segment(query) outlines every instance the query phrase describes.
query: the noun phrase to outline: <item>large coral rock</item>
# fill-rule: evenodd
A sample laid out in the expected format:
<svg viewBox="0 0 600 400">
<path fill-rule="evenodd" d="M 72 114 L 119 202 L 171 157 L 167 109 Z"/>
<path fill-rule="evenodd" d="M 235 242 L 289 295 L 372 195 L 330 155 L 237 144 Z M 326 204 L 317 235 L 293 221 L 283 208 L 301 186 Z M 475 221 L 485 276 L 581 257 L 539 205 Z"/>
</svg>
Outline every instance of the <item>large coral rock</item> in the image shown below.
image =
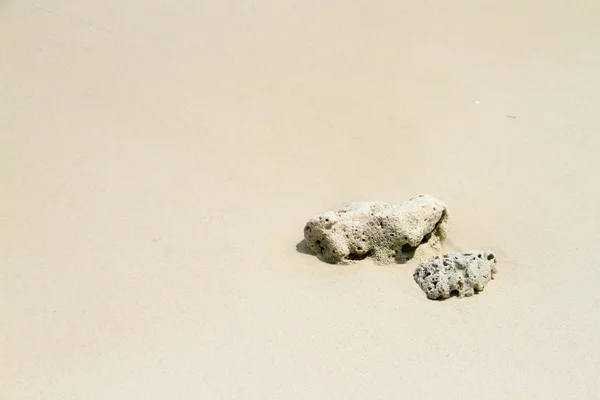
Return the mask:
<svg viewBox="0 0 600 400">
<path fill-rule="evenodd" d="M 430 195 L 420 195 L 398 205 L 374 201 L 352 203 L 341 209 L 316 216 L 309 220 L 304 229 L 305 243 L 322 260 L 329 263 L 344 263 L 369 257 L 381 264 L 396 262 L 402 263 L 415 256 L 440 249 L 441 240 L 445 237 L 445 226 L 448 214 L 444 203 Z"/>
<path fill-rule="evenodd" d="M 429 261 L 421 264 L 416 269 L 413 276 L 416 282 L 426 294 L 429 299 L 447 299 L 454 293 L 459 297 L 471 296 L 484 289 L 486 285 L 497 271 L 496 260 L 494 253 L 487 251 L 472 251 L 474 252 L 446 254 L 436 257 Z"/>
</svg>

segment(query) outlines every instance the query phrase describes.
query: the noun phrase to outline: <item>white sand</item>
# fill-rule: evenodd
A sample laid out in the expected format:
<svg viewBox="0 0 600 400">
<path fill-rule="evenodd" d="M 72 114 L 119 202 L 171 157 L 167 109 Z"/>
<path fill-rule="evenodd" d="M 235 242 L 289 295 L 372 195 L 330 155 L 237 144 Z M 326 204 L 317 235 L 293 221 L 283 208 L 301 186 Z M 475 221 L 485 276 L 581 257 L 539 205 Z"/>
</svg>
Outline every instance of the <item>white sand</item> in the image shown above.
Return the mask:
<svg viewBox="0 0 600 400">
<path fill-rule="evenodd" d="M 517 1 L 287 1 L 205 2 L 14 0 L 0 4 L 0 399 L 346 399 L 457 398 L 600 399 L 600 306 L 598 262 L 600 173 L 600 6 L 597 0 L 530 2 Z M 305 221 L 314 214 L 357 200 L 402 201 L 418 193 L 430 193 L 444 200 L 451 210 L 449 250 L 491 249 L 498 253 L 500 273 L 478 297 L 429 302 L 412 279 L 414 265 L 376 266 L 366 261 L 353 266 L 330 266 L 296 250 Z"/>
</svg>

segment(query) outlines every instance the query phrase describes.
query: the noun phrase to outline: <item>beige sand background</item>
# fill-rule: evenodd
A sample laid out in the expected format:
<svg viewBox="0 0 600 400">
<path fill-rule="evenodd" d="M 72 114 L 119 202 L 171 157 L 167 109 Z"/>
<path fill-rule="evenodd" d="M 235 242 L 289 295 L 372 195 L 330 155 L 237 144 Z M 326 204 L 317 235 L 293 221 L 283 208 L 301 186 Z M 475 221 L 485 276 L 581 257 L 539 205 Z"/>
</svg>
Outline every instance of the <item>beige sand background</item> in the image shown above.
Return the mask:
<svg viewBox="0 0 600 400">
<path fill-rule="evenodd" d="M 600 7 L 599 1 L 482 1 L 478 0 L 368 1 L 106 1 L 4 1 L 0 7 L 0 399 L 340 399 L 461 398 L 600 399 L 599 211 Z M 482 294 L 470 299 L 429 302 L 412 279 L 413 265 L 376 266 L 366 261 L 352 266 L 331 266 L 296 250 L 305 221 L 314 214 L 357 200 L 403 201 L 418 193 L 430 193 L 444 200 L 451 210 L 449 250 L 492 249 L 498 253 L 500 273 Z"/>
</svg>

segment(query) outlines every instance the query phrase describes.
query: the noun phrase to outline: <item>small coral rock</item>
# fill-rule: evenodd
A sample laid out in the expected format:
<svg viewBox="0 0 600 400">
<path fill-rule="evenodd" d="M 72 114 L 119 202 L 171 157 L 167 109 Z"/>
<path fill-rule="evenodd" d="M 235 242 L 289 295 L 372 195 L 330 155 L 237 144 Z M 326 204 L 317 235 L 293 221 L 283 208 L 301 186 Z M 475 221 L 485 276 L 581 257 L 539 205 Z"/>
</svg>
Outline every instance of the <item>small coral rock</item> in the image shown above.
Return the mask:
<svg viewBox="0 0 600 400">
<path fill-rule="evenodd" d="M 448 216 L 445 204 L 430 195 L 420 195 L 398 205 L 373 201 L 352 203 L 341 209 L 324 213 L 309 220 L 304 229 L 305 244 L 322 260 L 329 263 L 345 263 L 370 257 L 380 264 L 386 264 L 394 262 L 404 262 L 413 257 L 418 247 L 426 247 L 438 249 L 445 234 L 445 224 Z"/>
<path fill-rule="evenodd" d="M 495 254 L 489 251 L 475 251 L 473 252 L 446 254 L 442 256 L 438 256 L 427 262 L 421 263 L 416 269 L 413 276 L 416 282 L 426 294 L 429 299 L 445 299 L 456 293 L 460 298 L 472 295 L 483 290 L 487 283 L 492 279 L 497 270 Z"/>
</svg>

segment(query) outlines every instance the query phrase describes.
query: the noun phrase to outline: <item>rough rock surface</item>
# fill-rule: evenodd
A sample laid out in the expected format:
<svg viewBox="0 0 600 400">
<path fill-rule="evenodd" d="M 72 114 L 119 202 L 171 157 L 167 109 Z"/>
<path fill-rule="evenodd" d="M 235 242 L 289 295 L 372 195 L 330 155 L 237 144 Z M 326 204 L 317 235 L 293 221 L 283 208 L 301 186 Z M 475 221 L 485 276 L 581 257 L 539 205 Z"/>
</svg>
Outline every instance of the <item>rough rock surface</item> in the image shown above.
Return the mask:
<svg viewBox="0 0 600 400">
<path fill-rule="evenodd" d="M 345 263 L 370 257 L 377 263 L 384 264 L 395 262 L 403 263 L 415 256 L 420 256 L 416 252 L 426 253 L 425 247 L 438 250 L 445 235 L 445 227 L 448 214 L 444 203 L 430 195 L 420 195 L 398 205 L 374 201 L 352 203 L 341 209 L 324 213 L 309 220 L 304 229 L 305 243 L 322 260 L 329 263 Z"/>
<path fill-rule="evenodd" d="M 413 276 L 416 282 L 426 294 L 429 299 L 447 299 L 453 294 L 457 294 L 460 298 L 472 295 L 483 290 L 486 285 L 497 271 L 495 254 L 489 251 L 474 251 L 472 252 L 446 254 L 434 258 L 427 262 L 421 263 L 416 269 Z"/>
</svg>

